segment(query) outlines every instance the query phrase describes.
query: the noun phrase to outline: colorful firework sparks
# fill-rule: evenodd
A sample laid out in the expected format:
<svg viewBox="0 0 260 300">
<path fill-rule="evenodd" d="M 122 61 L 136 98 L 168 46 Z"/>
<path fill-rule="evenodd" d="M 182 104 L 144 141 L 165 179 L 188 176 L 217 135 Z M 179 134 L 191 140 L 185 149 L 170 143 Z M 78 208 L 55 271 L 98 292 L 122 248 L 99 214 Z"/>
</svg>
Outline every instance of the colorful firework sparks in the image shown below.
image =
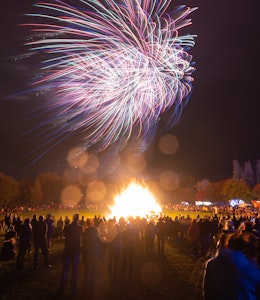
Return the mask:
<svg viewBox="0 0 260 300">
<path fill-rule="evenodd" d="M 192 87 L 192 75 L 194 68 L 191 55 L 187 52 L 194 44 L 194 35 L 179 36 L 179 30 L 192 23 L 187 17 L 195 8 L 181 6 L 175 9 L 171 14 L 165 11 L 169 8 L 170 0 L 123 0 L 119 1 L 107 0 L 103 1 L 95 0 L 61 1 L 54 0 L 36 3 L 36 12 L 28 14 L 34 22 L 24 25 L 32 27 L 33 35 L 27 44 L 30 48 L 30 52 L 45 58 L 42 60 L 41 75 L 33 82 L 37 89 L 45 91 L 52 90 L 56 94 L 45 104 L 48 112 L 53 112 L 53 117 L 48 120 L 53 129 L 46 139 L 58 142 L 66 136 L 76 132 L 83 136 L 82 143 L 85 149 L 96 146 L 98 151 L 102 151 L 110 147 L 114 147 L 119 151 L 132 141 L 139 141 L 140 151 L 146 149 L 154 138 L 161 116 L 166 112 L 171 112 L 171 116 L 168 120 L 167 127 L 174 126 L 190 96 Z"/>
</svg>

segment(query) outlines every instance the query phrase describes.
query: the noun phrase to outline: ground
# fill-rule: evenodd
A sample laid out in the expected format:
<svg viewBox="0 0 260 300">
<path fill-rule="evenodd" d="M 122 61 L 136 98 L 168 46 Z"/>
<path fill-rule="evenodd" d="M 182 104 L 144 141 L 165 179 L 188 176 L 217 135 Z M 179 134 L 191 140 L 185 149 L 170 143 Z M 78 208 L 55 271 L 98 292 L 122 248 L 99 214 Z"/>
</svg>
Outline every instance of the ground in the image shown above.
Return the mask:
<svg viewBox="0 0 260 300">
<path fill-rule="evenodd" d="M 100 266 L 96 295 L 90 299 L 97 300 L 135 300 L 158 300 L 170 299 L 179 300 L 202 300 L 201 286 L 203 270 L 205 259 L 194 258 L 191 253 L 191 246 L 189 241 L 169 240 L 166 244 L 164 256 L 159 256 L 156 252 L 152 255 L 146 256 L 144 249 L 144 241 L 138 242 L 135 253 L 134 262 L 134 273 L 132 277 L 119 277 L 115 282 L 110 282 L 108 277 L 106 255 Z M 25 269 L 19 271 L 15 270 L 15 259 L 7 261 L 0 261 L 0 298 L 9 300 L 20 299 L 35 299 L 39 300 L 44 299 L 57 299 L 61 298 L 58 293 L 59 283 L 61 272 L 61 264 L 62 252 L 64 240 L 55 239 L 52 244 L 50 254 L 51 269 L 44 269 L 42 258 L 40 255 L 40 268 L 35 270 L 32 267 L 32 254 L 27 255 L 25 263 Z M 81 262 L 79 273 L 79 295 L 72 297 L 69 284 L 65 293 L 61 299 L 88 299 L 82 295 L 87 287 L 82 287 L 82 281 L 83 267 Z"/>
</svg>

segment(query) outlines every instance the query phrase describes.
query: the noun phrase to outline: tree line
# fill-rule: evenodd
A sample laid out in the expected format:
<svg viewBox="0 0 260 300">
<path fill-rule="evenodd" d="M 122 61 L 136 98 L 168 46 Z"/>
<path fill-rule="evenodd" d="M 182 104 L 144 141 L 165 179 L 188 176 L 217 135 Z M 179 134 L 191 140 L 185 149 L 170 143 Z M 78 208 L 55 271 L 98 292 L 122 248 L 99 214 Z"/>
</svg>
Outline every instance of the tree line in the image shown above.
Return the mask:
<svg viewBox="0 0 260 300">
<path fill-rule="evenodd" d="M 172 189 L 167 191 L 160 187 L 160 200 L 161 204 L 176 204 L 181 202 L 208 201 L 216 203 L 222 203 L 227 204 L 230 199 L 241 199 L 249 203 L 253 200 L 260 200 L 260 160 L 257 161 L 254 169 L 250 162 L 245 162 L 242 167 L 237 160 L 233 160 L 233 176 L 224 180 L 212 182 L 206 179 L 196 182 L 194 179 L 189 182 L 181 182 Z M 80 192 L 81 196 L 80 203 L 83 204 L 90 203 L 94 199 L 89 199 L 87 192 L 88 188 L 92 187 L 92 194 L 95 193 L 100 196 L 100 185 L 96 185 L 96 192 L 93 183 L 93 178 L 86 177 L 80 180 L 72 181 L 55 173 L 42 173 L 37 176 L 35 180 L 29 180 L 27 179 L 17 180 L 0 172 L 0 207 L 24 206 L 22 205 L 34 206 L 47 204 L 62 205 L 61 193 L 67 186 L 76 186 Z M 104 194 L 104 198 L 109 202 L 118 189 L 118 185 L 107 181 L 104 185 L 106 186 Z M 160 186 L 160 183 L 153 182 L 153 186 Z M 149 189 L 149 182 L 147 186 Z"/>
</svg>

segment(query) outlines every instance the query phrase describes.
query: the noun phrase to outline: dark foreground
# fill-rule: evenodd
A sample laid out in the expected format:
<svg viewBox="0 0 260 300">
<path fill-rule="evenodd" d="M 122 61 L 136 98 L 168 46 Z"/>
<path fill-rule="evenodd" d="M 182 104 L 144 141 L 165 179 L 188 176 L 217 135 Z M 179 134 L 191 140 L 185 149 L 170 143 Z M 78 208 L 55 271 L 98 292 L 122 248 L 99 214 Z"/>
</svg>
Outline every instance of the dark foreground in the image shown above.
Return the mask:
<svg viewBox="0 0 260 300">
<path fill-rule="evenodd" d="M 195 259 L 191 254 L 190 245 L 188 241 L 181 241 L 171 240 L 166 243 L 164 256 L 158 256 L 155 250 L 155 254 L 148 256 L 144 253 L 144 241 L 138 242 L 135 253 L 134 262 L 134 273 L 132 277 L 124 276 L 118 278 L 113 282 L 109 281 L 107 269 L 107 258 L 105 257 L 100 266 L 98 277 L 96 294 L 90 299 L 97 300 L 122 300 L 126 299 L 159 300 L 169 299 L 180 300 L 202 300 L 201 288 L 203 269 L 205 259 Z M 56 240 L 52 242 L 50 257 L 50 263 L 54 266 L 50 269 L 44 269 L 42 258 L 40 256 L 40 268 L 36 270 L 32 269 L 32 254 L 27 255 L 25 263 L 25 269 L 17 271 L 15 269 L 15 260 L 3 261 L 0 262 L 0 299 L 6 299 L 10 300 L 17 299 L 35 299 L 39 300 L 44 299 L 89 299 L 84 294 L 86 287 L 82 287 L 83 275 L 83 266 L 81 262 L 79 273 L 79 295 L 71 297 L 69 282 L 65 294 L 61 297 L 58 292 L 62 263 L 61 265 L 62 258 L 63 240 Z"/>
</svg>

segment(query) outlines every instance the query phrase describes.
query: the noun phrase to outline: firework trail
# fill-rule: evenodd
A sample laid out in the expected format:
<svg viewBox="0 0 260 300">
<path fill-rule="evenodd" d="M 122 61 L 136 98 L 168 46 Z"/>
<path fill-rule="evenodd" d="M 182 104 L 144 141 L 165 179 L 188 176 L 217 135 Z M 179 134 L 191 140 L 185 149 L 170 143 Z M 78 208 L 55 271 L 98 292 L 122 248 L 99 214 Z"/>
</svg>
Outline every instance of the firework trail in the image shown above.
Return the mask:
<svg viewBox="0 0 260 300">
<path fill-rule="evenodd" d="M 188 54 L 188 49 L 194 45 L 194 35 L 179 36 L 179 30 L 192 22 L 186 17 L 195 9 L 183 6 L 179 7 L 169 15 L 166 11 L 171 1 L 165 0 L 123 0 L 119 1 L 107 0 L 101 1 L 95 0 L 53 1 L 38 2 L 35 6 L 35 12 L 28 14 L 32 19 L 32 23 L 24 24 L 31 27 L 33 35 L 27 44 L 30 48 L 30 53 L 40 55 L 41 61 L 41 74 L 33 83 L 37 90 L 48 91 L 53 90 L 54 94 L 45 104 L 46 111 L 54 114 L 46 121 L 53 127 L 51 132 L 38 131 L 46 135 L 46 140 L 58 143 L 69 135 L 75 133 L 80 133 L 83 138 L 82 143 L 85 149 L 95 146 L 99 152 L 113 146 L 118 152 L 133 141 L 140 141 L 140 151 L 147 148 L 153 139 L 160 119 L 163 114 L 170 111 L 171 115 L 166 126 L 171 128 L 176 122 L 191 93 L 192 72 L 194 71 L 192 56 Z"/>
</svg>

